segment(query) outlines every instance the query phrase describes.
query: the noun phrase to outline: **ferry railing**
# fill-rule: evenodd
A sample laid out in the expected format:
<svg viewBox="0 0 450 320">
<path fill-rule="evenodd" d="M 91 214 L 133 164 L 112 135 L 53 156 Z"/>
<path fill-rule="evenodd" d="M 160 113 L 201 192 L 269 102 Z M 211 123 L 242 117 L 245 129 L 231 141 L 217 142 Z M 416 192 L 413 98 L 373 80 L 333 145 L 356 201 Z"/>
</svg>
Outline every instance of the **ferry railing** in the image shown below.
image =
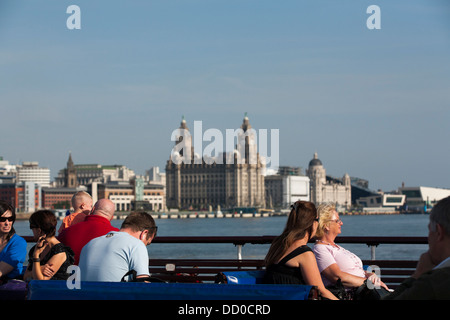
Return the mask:
<svg viewBox="0 0 450 320">
<path fill-rule="evenodd" d="M 199 243 L 203 244 L 220 243 L 228 243 L 237 246 L 237 259 L 216 259 L 212 258 L 206 259 L 150 259 L 149 263 L 151 271 L 155 276 L 170 282 L 206 282 L 216 281 L 216 275 L 221 272 L 228 271 L 237 271 L 260 270 L 264 268 L 264 259 L 242 259 L 242 247 L 246 244 L 271 244 L 275 236 L 221 236 L 207 237 L 198 237 L 159 237 L 154 240 L 155 243 Z M 428 243 L 427 237 L 392 237 L 370 236 L 337 237 L 335 241 L 340 244 L 365 244 L 370 248 L 371 254 L 371 260 L 362 260 L 363 264 L 370 270 L 381 276 L 383 273 L 383 282 L 387 284 L 390 288 L 394 289 L 408 277 L 412 274 L 417 264 L 418 256 L 412 260 L 376 260 L 375 249 L 380 244 L 404 245 L 419 244 L 423 245 Z M 311 242 L 316 241 L 312 238 Z"/>
<path fill-rule="evenodd" d="M 215 244 L 221 243 L 224 244 L 228 243 L 237 246 L 237 259 L 242 261 L 242 247 L 246 244 L 271 244 L 276 236 L 157 236 L 151 243 L 163 243 L 167 244 L 182 243 Z M 371 254 L 371 260 L 376 260 L 376 247 L 381 244 L 428 244 L 428 237 L 399 236 L 395 237 L 383 236 L 338 236 L 335 240 L 336 243 L 358 244 L 365 244 L 370 248 Z M 28 242 L 34 242 L 32 235 L 22 237 Z M 311 243 L 315 241 L 314 238 L 310 240 Z"/>
<path fill-rule="evenodd" d="M 242 247 L 246 244 L 271 244 L 276 237 L 277 236 L 191 236 L 187 237 L 179 236 L 168 236 L 166 237 L 158 237 L 153 240 L 153 243 L 204 243 L 202 244 L 211 243 L 227 243 L 234 244 L 237 248 L 237 256 L 238 260 L 242 260 Z M 427 244 L 428 240 L 427 237 L 422 237 L 400 236 L 396 237 L 378 236 L 340 236 L 335 239 L 335 243 L 361 244 L 365 244 L 370 248 L 371 254 L 371 260 L 376 260 L 376 247 L 381 244 Z M 314 238 L 309 241 L 312 243 L 316 240 Z"/>
</svg>

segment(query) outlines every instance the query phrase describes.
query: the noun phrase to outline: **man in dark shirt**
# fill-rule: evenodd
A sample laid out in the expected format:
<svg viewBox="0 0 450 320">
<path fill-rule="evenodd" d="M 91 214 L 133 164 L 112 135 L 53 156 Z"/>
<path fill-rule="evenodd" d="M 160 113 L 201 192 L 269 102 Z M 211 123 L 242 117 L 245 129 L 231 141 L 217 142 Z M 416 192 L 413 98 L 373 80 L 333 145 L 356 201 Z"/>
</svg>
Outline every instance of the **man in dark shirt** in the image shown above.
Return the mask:
<svg viewBox="0 0 450 320">
<path fill-rule="evenodd" d="M 412 276 L 404 281 L 392 294 L 388 295 L 385 299 L 417 300 L 440 299 L 450 300 L 450 196 L 439 201 L 433 208 L 430 214 L 430 221 L 428 226 L 429 232 L 428 236 L 429 250 L 421 255 L 415 271 Z"/>
</svg>

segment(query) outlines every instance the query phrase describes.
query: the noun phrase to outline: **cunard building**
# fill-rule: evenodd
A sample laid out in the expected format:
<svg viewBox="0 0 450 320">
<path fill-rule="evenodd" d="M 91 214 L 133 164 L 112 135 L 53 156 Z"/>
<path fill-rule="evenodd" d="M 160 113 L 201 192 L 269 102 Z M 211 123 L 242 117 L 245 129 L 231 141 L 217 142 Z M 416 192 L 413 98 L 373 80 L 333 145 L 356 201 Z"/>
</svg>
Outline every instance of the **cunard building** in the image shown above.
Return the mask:
<svg viewBox="0 0 450 320">
<path fill-rule="evenodd" d="M 252 132 L 248 117 L 246 115 L 236 137 L 238 142 L 232 152 L 224 152 L 214 159 L 202 156 L 202 150 L 194 150 L 191 134 L 184 118 L 179 128 L 174 149 L 166 165 L 166 204 L 168 209 L 207 209 L 211 207 L 215 209 L 219 206 L 223 208 L 248 207 L 265 207 L 264 173 L 265 165 L 260 158 Z"/>
</svg>

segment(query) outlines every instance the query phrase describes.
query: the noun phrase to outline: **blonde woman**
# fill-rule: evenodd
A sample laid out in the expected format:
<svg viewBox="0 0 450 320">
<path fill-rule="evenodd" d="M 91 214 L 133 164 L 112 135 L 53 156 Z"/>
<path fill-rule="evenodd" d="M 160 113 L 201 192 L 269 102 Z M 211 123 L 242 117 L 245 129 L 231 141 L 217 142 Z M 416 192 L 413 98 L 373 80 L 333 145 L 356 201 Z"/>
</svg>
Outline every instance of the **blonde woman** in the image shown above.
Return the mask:
<svg viewBox="0 0 450 320">
<path fill-rule="evenodd" d="M 318 223 L 318 219 L 316 207 L 313 203 L 304 201 L 297 201 L 294 204 L 290 213 L 283 233 L 274 240 L 265 259 L 266 271 L 264 279 L 264 283 L 271 284 L 300 284 L 317 286 L 320 293 L 324 298 L 336 300 L 337 299 L 330 291 L 326 289 L 322 281 L 313 252 L 307 245 L 308 241 L 313 237 L 316 231 Z"/>
<path fill-rule="evenodd" d="M 319 224 L 316 233 L 316 241 L 313 249 L 323 281 L 326 287 L 335 285 L 339 278 L 345 288 L 357 288 L 364 284 L 365 279 L 372 281 L 375 285 L 383 287 L 388 290 L 387 286 L 373 273 L 366 273 L 360 258 L 351 252 L 336 244 L 335 239 L 341 232 L 341 228 L 343 224 L 334 206 L 329 204 L 318 205 Z"/>
</svg>

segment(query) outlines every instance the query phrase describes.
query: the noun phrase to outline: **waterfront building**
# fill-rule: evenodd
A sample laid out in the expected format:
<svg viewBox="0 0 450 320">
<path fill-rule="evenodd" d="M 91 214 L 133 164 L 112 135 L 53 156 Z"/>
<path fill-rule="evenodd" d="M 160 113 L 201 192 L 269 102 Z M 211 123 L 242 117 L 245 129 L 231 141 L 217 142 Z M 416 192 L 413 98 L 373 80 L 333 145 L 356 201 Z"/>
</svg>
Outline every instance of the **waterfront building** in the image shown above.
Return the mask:
<svg viewBox="0 0 450 320">
<path fill-rule="evenodd" d="M 50 186 L 50 168 L 45 168 L 39 167 L 39 162 L 23 162 L 22 165 L 16 165 L 17 174 L 16 178 L 18 182 L 31 182 L 36 183 L 42 186 L 42 187 L 46 187 Z"/>
<path fill-rule="evenodd" d="M 40 208 L 42 203 L 41 194 L 41 185 L 33 182 L 27 181 L 23 181 L 24 182 L 4 183 L 0 184 L 0 199 L 8 202 L 12 204 L 15 208 L 17 212 L 23 212 L 27 213 L 32 212 Z"/>
<path fill-rule="evenodd" d="M 55 180 L 57 187 L 75 188 L 82 185 L 86 186 L 94 182 L 102 183 L 117 182 L 128 182 L 135 177 L 134 171 L 123 165 L 111 165 L 89 164 L 74 164 L 72 158 L 71 154 L 69 154 L 69 158 L 67 163 L 67 167 L 59 171 L 58 176 Z"/>
<path fill-rule="evenodd" d="M 449 196 L 450 196 L 450 189 L 438 188 L 421 186 L 415 187 L 406 187 L 403 183 L 402 186 L 398 189 L 398 193 L 406 196 L 406 205 L 408 210 L 421 212 L 426 211 L 430 208 L 440 200 Z"/>
<path fill-rule="evenodd" d="M 36 183 L 44 187 L 50 186 L 50 169 L 39 167 L 39 162 L 22 162 L 22 165 L 10 165 L 8 161 L 3 160 L 3 157 L 0 157 L 0 178 L 3 180 L 9 180 L 9 182 L 31 182 Z"/>
<path fill-rule="evenodd" d="M 9 161 L 5 160 L 4 159 L 1 155 L 0 158 L 0 179 L 5 179 L 3 178 L 10 179 L 11 179 L 13 176 L 15 180 L 16 172 L 16 167 L 15 165 L 11 165 L 10 166 Z"/>
<path fill-rule="evenodd" d="M 160 172 L 160 168 L 157 166 L 155 167 L 153 167 L 146 171 L 145 181 L 148 181 L 149 184 L 156 184 L 165 186 L 166 182 L 166 175 L 164 172 Z"/>
<path fill-rule="evenodd" d="M 269 208 L 288 208 L 293 203 L 298 200 L 305 201 L 310 201 L 310 179 L 301 173 L 301 167 L 295 167 L 281 166 L 276 174 L 272 175 L 265 175 L 266 206 Z"/>
<path fill-rule="evenodd" d="M 122 182 L 98 183 L 93 183 L 89 192 L 96 195 L 96 199 L 101 199 L 105 198 L 110 200 L 116 205 L 116 211 L 123 211 L 142 210 L 155 211 L 157 212 L 165 210 L 165 199 L 164 186 L 155 184 L 142 184 L 140 193 L 136 184 L 136 180 L 132 180 L 131 183 Z M 140 208 L 136 208 L 136 202 L 141 204 Z M 97 191 L 95 192 L 94 187 Z M 141 193 L 140 196 L 137 194 Z"/>
<path fill-rule="evenodd" d="M 384 193 L 380 191 L 378 194 L 369 196 L 361 197 L 356 200 L 356 204 L 361 207 L 363 212 L 392 212 L 401 210 L 405 204 L 406 196 L 401 194 L 390 194 Z"/>
<path fill-rule="evenodd" d="M 73 194 L 81 188 L 85 189 L 92 196 L 94 203 L 98 200 L 104 198 L 109 199 L 116 205 L 116 211 L 146 210 L 151 211 L 160 211 L 165 209 L 165 187 L 160 183 L 164 183 L 163 174 L 159 174 L 159 181 L 151 181 L 147 178 L 142 179 L 135 174 L 134 171 L 122 165 L 79 164 L 74 164 L 71 153 L 69 156 L 66 168 L 60 170 L 58 176 L 55 180 L 57 186 L 52 194 L 50 190 L 46 190 L 53 198 L 61 200 L 69 193 Z M 139 181 L 140 191 L 142 188 L 142 193 L 136 194 L 136 181 Z M 152 178 L 157 177 L 158 170 L 154 170 Z M 51 205 L 51 201 L 47 200 L 45 205 Z M 48 195 L 45 199 L 49 199 Z M 135 205 L 139 202 L 139 206 Z"/>
<path fill-rule="evenodd" d="M 352 189 L 350 176 L 346 173 L 342 178 L 342 182 L 338 182 L 333 179 L 327 179 L 326 171 L 321 161 L 318 157 L 317 153 L 315 153 L 313 158 L 309 163 L 307 174 L 310 179 L 310 193 L 311 201 L 318 205 L 324 203 L 332 203 L 336 205 L 336 207 L 350 208 L 352 203 L 352 196 L 351 198 Z"/>
<path fill-rule="evenodd" d="M 244 207 L 265 207 L 264 173 L 266 165 L 260 158 L 254 138 L 250 133 L 251 125 L 246 115 L 241 126 L 242 131 L 237 138 L 245 144 L 244 148 L 237 148 L 231 152 L 217 155 L 223 161 L 213 161 L 209 158 L 201 156 L 202 150 L 194 150 L 190 133 L 184 117 L 179 128 L 179 135 L 175 144 L 177 151 L 172 153 L 166 165 L 166 201 L 168 209 L 206 209 L 219 207 L 223 208 Z M 183 142 L 184 148 L 178 150 L 177 145 Z"/>
<path fill-rule="evenodd" d="M 50 210 L 57 209 L 71 209 L 71 201 L 73 196 L 76 192 L 82 190 L 79 188 L 53 187 L 50 187 L 48 188 L 42 188 L 42 204 L 43 208 Z"/>
</svg>

